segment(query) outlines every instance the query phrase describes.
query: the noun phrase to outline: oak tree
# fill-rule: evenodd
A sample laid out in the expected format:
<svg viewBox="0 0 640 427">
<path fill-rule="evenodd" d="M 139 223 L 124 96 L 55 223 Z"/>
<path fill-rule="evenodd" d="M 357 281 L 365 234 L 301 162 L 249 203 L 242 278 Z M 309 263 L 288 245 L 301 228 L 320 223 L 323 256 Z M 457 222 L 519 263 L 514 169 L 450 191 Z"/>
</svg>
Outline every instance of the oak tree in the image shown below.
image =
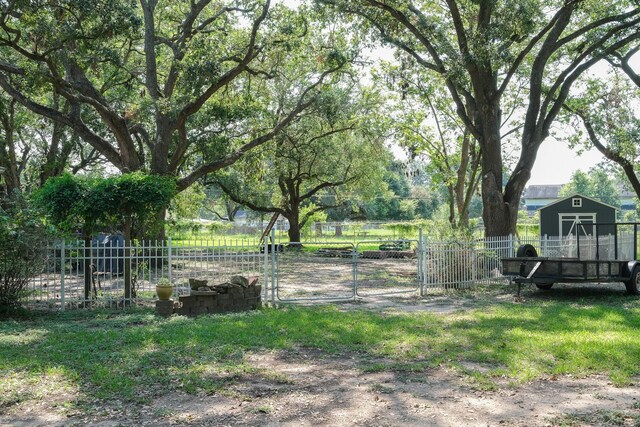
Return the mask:
<svg viewBox="0 0 640 427">
<path fill-rule="evenodd" d="M 70 129 L 122 173 L 143 170 L 154 174 L 176 176 L 179 192 L 208 174 L 231 165 L 250 150 L 271 140 L 315 102 L 324 85 L 350 61 L 349 55 L 339 53 L 343 47 L 317 36 L 309 24 L 304 10 L 294 11 L 266 0 L 185 1 L 143 0 L 136 2 L 121 0 L 90 1 L 86 0 L 16 0 L 3 5 L 0 12 L 0 86 L 15 100 L 30 110 Z M 286 104 L 275 104 L 270 97 L 273 86 L 270 81 L 276 77 L 295 81 Z M 309 75 L 293 75 L 291 63 L 301 60 L 315 64 Z"/>
<path fill-rule="evenodd" d="M 411 59 L 413 65 L 441 77 L 456 107 L 457 113 L 471 136 L 477 140 L 482 151 L 481 180 L 485 233 L 489 236 L 514 234 L 521 195 L 528 180 L 540 146 L 547 136 L 575 80 L 602 58 L 639 38 L 640 9 L 636 1 L 601 2 L 590 0 L 519 1 L 425 0 L 316 0 L 320 4 L 330 6 L 344 15 L 357 20 L 382 42 L 401 50 Z M 503 185 L 504 160 L 503 153 L 504 96 L 518 78 L 528 81 L 526 94 L 527 100 L 520 131 L 520 155 L 508 179 Z"/>
</svg>

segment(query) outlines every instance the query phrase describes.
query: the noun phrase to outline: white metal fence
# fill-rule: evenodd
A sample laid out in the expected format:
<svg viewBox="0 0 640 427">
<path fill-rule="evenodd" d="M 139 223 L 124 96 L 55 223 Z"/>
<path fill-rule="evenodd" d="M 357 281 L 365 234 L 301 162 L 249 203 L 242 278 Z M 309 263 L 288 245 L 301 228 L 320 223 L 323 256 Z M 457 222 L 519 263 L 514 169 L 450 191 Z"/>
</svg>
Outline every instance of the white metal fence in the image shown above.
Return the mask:
<svg viewBox="0 0 640 427">
<path fill-rule="evenodd" d="M 33 277 L 23 299 L 26 306 L 65 309 L 85 306 L 108 305 L 123 305 L 155 300 L 155 285 L 162 276 L 173 282 L 176 295 L 189 294 L 188 278 L 207 278 L 211 284 L 226 281 L 233 275 L 262 276 L 264 268 L 263 256 L 255 242 L 240 241 L 208 242 L 182 242 L 177 244 L 169 241 L 141 242 L 128 246 L 116 241 L 105 245 L 94 240 L 89 243 L 78 241 L 58 243 L 44 247 L 45 267 L 42 273 Z"/>
<path fill-rule="evenodd" d="M 175 296 L 190 293 L 188 278 L 206 279 L 212 284 L 224 282 L 234 275 L 258 276 L 263 287 L 263 302 L 286 301 L 342 300 L 408 293 L 424 296 L 435 289 L 461 289 L 484 283 L 497 283 L 503 279 L 501 272 L 501 258 L 515 256 L 518 245 L 533 244 L 541 256 L 575 256 L 576 242 L 557 238 L 521 239 L 511 236 L 498 238 L 440 241 L 432 241 L 422 237 L 416 240 L 363 241 L 356 244 L 312 242 L 279 244 L 267 243 L 262 248 L 254 241 L 243 240 L 210 242 L 143 242 L 130 246 L 115 242 L 107 245 L 94 241 L 85 245 L 83 241 L 59 243 L 46 247 L 46 268 L 38 275 L 33 277 L 22 301 L 28 306 L 64 309 L 76 307 L 102 305 L 123 305 L 155 300 L 155 285 L 160 277 L 166 277 L 174 283 Z M 629 252 L 629 239 L 619 239 L 613 243 L 600 237 L 598 248 L 601 256 L 610 256 L 617 242 L 619 255 Z M 582 254 L 595 251 L 593 241 L 583 238 L 580 243 Z"/>
</svg>

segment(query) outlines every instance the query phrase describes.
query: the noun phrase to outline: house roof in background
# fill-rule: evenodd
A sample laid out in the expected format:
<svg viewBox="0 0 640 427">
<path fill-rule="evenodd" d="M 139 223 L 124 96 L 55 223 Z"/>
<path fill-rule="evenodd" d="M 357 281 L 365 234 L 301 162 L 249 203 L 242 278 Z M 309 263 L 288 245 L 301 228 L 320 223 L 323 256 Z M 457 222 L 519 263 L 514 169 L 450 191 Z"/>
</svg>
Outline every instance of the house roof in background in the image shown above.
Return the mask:
<svg viewBox="0 0 640 427">
<path fill-rule="evenodd" d="M 526 188 L 524 195 L 525 200 L 528 199 L 555 199 L 560 197 L 559 192 L 563 185 L 557 184 L 559 185 L 553 184 L 555 185 L 531 185 Z M 632 198 L 636 197 L 636 193 L 632 191 L 625 188 L 620 188 L 620 198 Z"/>
<path fill-rule="evenodd" d="M 526 188 L 524 195 L 525 199 L 553 199 L 558 197 L 558 194 L 563 185 L 531 185 Z"/>
</svg>

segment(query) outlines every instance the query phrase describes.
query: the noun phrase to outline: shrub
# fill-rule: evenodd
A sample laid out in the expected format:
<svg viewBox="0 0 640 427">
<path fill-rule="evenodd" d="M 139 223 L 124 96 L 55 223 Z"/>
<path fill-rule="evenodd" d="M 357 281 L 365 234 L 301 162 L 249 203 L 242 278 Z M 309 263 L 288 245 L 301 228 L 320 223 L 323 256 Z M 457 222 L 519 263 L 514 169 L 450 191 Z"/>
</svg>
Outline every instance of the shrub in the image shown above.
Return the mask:
<svg viewBox="0 0 640 427">
<path fill-rule="evenodd" d="M 43 269 L 44 259 L 42 248 L 46 239 L 46 229 L 36 213 L 23 199 L 18 196 L 9 202 L 5 203 L 5 209 L 0 208 L 0 315 L 5 315 L 20 307 L 20 299 L 24 296 L 30 278 L 39 273 Z"/>
</svg>

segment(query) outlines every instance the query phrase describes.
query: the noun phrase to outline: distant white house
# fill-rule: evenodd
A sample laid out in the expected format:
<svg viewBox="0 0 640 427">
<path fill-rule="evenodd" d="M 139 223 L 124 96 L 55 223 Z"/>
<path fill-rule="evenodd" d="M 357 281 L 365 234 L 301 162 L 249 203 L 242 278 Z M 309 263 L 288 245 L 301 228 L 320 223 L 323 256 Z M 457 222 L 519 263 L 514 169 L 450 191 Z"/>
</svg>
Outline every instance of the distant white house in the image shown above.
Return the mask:
<svg viewBox="0 0 640 427">
<path fill-rule="evenodd" d="M 554 202 L 560 199 L 558 195 L 562 185 L 530 185 L 525 190 L 523 197 L 525 206 L 528 213 L 532 215 L 541 208 Z"/>
</svg>

